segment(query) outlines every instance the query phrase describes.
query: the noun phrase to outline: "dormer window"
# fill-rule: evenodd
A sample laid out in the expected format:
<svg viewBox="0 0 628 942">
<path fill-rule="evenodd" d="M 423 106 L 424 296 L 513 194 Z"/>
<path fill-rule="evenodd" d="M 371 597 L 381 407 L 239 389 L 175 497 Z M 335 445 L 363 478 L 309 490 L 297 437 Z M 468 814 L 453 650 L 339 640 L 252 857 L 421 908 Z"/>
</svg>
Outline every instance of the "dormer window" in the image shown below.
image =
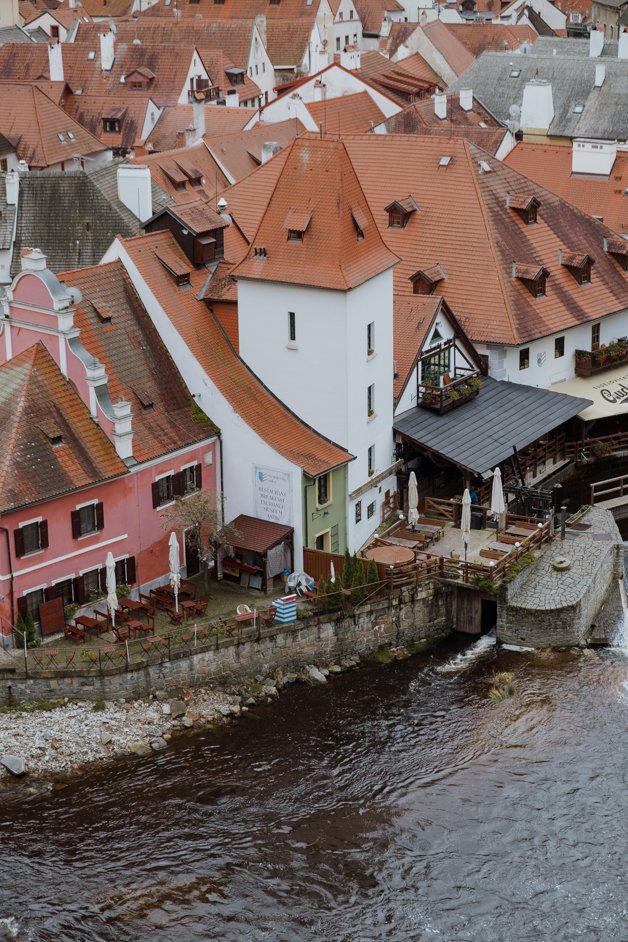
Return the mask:
<svg viewBox="0 0 628 942">
<path fill-rule="evenodd" d="M 519 194 L 508 195 L 506 199 L 507 206 L 515 212 L 523 220 L 526 225 L 537 224 L 537 216 L 541 203 L 536 197 Z"/>
<path fill-rule="evenodd" d="M 628 241 L 621 239 L 609 239 L 605 241 L 605 250 L 619 265 L 624 271 L 628 270 Z"/>
<path fill-rule="evenodd" d="M 368 224 L 368 219 L 361 207 L 355 207 L 350 210 L 356 234 L 357 241 L 362 241 L 364 238 L 364 231 Z"/>
<path fill-rule="evenodd" d="M 246 72 L 244 68 L 229 67 L 224 70 L 229 79 L 232 86 L 239 86 L 243 85 Z"/>
<path fill-rule="evenodd" d="M 123 118 L 126 112 L 126 108 L 113 108 L 102 113 L 103 131 L 106 133 L 120 133 Z"/>
<path fill-rule="evenodd" d="M 591 283 L 591 268 L 594 263 L 594 259 L 587 254 L 581 254 L 572 253 L 563 255 L 562 260 L 562 265 L 567 268 L 579 285 Z"/>
<path fill-rule="evenodd" d="M 442 281 L 446 279 L 446 275 L 439 263 L 426 269 L 418 271 L 409 278 L 413 286 L 413 293 L 419 295 L 429 295 L 433 294 L 438 284 Z"/>
<path fill-rule="evenodd" d="M 403 199 L 394 201 L 386 207 L 384 211 L 388 214 L 388 228 L 394 228 L 401 229 L 405 228 L 411 215 L 418 210 L 418 206 L 412 196 L 409 195 Z"/>
<path fill-rule="evenodd" d="M 313 215 L 311 211 L 305 210 L 305 211 L 290 209 L 283 224 L 283 228 L 287 230 L 287 240 L 291 242 L 303 243 L 304 239 L 304 235 L 310 224 Z"/>
<path fill-rule="evenodd" d="M 157 258 L 163 267 L 172 278 L 177 286 L 184 286 L 190 284 L 190 271 L 174 253 L 169 253 L 162 252 L 162 255 L 155 253 Z"/>
<path fill-rule="evenodd" d="M 546 280 L 549 274 L 548 270 L 542 266 L 517 263 L 513 263 L 513 276 L 520 280 L 534 298 L 539 298 L 545 296 L 546 292 Z"/>
</svg>

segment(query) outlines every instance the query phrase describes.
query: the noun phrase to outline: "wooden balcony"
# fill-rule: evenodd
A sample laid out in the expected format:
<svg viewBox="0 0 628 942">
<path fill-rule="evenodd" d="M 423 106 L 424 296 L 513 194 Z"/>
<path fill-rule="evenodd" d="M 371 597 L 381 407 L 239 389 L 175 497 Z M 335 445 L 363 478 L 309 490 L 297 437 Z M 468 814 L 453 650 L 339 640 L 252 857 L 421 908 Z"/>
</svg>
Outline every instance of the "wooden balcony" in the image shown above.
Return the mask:
<svg viewBox="0 0 628 942">
<path fill-rule="evenodd" d="M 432 385 L 418 383 L 417 388 L 417 401 L 419 406 L 435 411 L 439 414 L 444 414 L 476 397 L 480 393 L 481 383 L 478 370 L 457 377 L 448 384 L 438 387 Z"/>
<path fill-rule="evenodd" d="M 614 341 L 606 345 L 601 346 L 595 351 L 575 350 L 575 375 L 581 377 L 589 377 L 600 372 L 628 363 L 628 341 Z"/>
</svg>

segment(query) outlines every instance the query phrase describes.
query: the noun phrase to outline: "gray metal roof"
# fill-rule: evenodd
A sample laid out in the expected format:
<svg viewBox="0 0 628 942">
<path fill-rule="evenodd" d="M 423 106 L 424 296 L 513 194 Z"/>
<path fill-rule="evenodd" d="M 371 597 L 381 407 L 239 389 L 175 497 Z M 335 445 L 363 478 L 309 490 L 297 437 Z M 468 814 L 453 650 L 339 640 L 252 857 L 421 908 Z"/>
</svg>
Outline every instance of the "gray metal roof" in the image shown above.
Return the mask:
<svg viewBox="0 0 628 942">
<path fill-rule="evenodd" d="M 588 43 L 577 40 L 538 40 L 531 50 L 543 42 L 546 53 L 519 54 L 507 53 L 483 53 L 451 87 L 450 91 L 471 88 L 480 101 L 502 122 L 509 120 L 509 109 L 514 104 L 521 107 L 525 84 L 534 79 L 542 79 L 551 83 L 554 109 L 554 115 L 548 134 L 573 138 L 581 137 L 608 140 L 628 140 L 628 60 L 609 57 L 602 59 L 607 71 L 601 88 L 594 87 L 596 65 L 602 60 L 588 56 Z M 563 44 L 579 43 L 587 55 L 559 54 Z M 578 113 L 573 110 L 576 105 L 582 105 L 582 111 Z M 558 50 L 556 55 L 552 55 L 552 47 Z"/>
<path fill-rule="evenodd" d="M 473 473 L 483 475 L 513 455 L 513 446 L 521 450 L 582 411 L 591 401 L 537 388 L 485 377 L 479 396 L 442 416 L 419 406 L 395 418 L 393 425 L 395 431 L 453 463 Z"/>
</svg>

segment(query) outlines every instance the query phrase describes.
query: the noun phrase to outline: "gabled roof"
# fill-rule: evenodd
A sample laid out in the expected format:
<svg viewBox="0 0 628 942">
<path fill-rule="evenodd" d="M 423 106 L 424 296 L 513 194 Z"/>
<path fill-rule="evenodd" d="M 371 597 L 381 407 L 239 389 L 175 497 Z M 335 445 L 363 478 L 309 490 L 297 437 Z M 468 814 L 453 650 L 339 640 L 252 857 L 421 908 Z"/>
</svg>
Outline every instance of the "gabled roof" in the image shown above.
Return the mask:
<svg viewBox="0 0 628 942">
<path fill-rule="evenodd" d="M 399 62 L 391 62 L 379 52 L 370 50 L 361 54 L 360 67 L 355 74 L 367 81 L 400 103 L 405 104 L 417 93 L 424 93 L 443 86 L 443 81 L 417 52 Z"/>
<path fill-rule="evenodd" d="M 99 261 L 117 234 L 135 235 L 140 229 L 140 221 L 117 199 L 117 186 L 115 182 L 117 164 L 103 168 L 92 175 L 81 171 L 72 173 L 45 171 L 20 175 L 17 225 L 11 270 L 12 274 L 20 272 L 20 252 L 23 247 L 38 246 L 46 256 L 48 269 L 57 272 L 82 264 L 94 264 Z M 4 174 L 0 174 L 0 189 L 4 190 Z"/>
<path fill-rule="evenodd" d="M 0 425 L 3 430 L 4 446 L 0 455 L 0 511 L 4 512 L 125 474 L 127 469 L 108 437 L 93 421 L 87 408 L 70 382 L 65 379 L 55 362 L 42 343 L 37 343 L 0 366 Z M 55 438 L 61 437 L 61 444 L 54 444 L 44 430 L 55 429 Z"/>
<path fill-rule="evenodd" d="M 441 54 L 455 74 L 459 77 L 475 60 L 474 56 L 449 29 L 448 25 L 438 19 L 419 27 L 437 51 Z"/>
<path fill-rule="evenodd" d="M 474 58 L 478 58 L 483 52 L 490 51 L 503 52 L 507 50 L 515 50 L 525 43 L 532 44 L 538 39 L 538 33 L 528 25 L 513 25 L 507 24 L 474 22 L 472 23 L 446 23 L 446 27 L 456 40 L 461 43 Z"/>
<path fill-rule="evenodd" d="M 368 203 L 371 213 L 389 248 L 403 260 L 394 270 L 396 296 L 407 296 L 413 291 L 409 277 L 422 267 L 439 262 L 448 274 L 439 289 L 473 341 L 497 344 L 521 344 L 628 308 L 628 278 L 615 261 L 601 251 L 604 240 L 616 236 L 610 229 L 538 186 L 533 189 L 541 204 L 536 225 L 527 225 L 507 207 L 507 194 L 531 190 L 529 182 L 472 144 L 463 140 L 395 135 L 364 135 L 345 138 L 343 142 Z M 557 260 L 566 243 L 597 258 L 592 283 L 581 287 Z M 421 212 L 405 229 L 389 229 L 385 207 L 401 192 L 420 192 Z M 534 298 L 512 274 L 512 263 L 545 267 L 550 271 L 546 298 Z"/>
<path fill-rule="evenodd" d="M 237 355 L 219 324 L 202 300 L 197 297 L 205 285 L 207 273 L 204 269 L 191 271 L 191 288 L 179 289 L 158 261 L 157 254 L 165 249 L 180 257 L 181 263 L 189 263 L 169 231 L 161 231 L 152 234 L 122 241 L 123 247 L 190 350 L 225 399 L 246 424 L 274 449 L 311 476 L 317 476 L 352 460 L 352 456 L 342 448 L 323 437 L 300 420 L 270 392 Z"/>
<path fill-rule="evenodd" d="M 386 12 L 405 12 L 404 6 L 397 0 L 355 0 L 355 8 L 361 21 L 364 34 L 376 35 L 380 35 L 385 18 Z"/>
<path fill-rule="evenodd" d="M 228 528 L 234 531 L 233 543 L 238 547 L 253 552 L 262 554 L 272 547 L 283 541 L 293 533 L 293 527 L 268 521 L 242 514 L 228 524 Z"/>
<path fill-rule="evenodd" d="M 192 146 L 134 158 L 134 163 L 149 167 L 153 181 L 178 204 L 195 201 L 199 199 L 210 200 L 228 186 L 229 182 L 203 142 L 200 141 Z M 197 181 L 192 179 L 193 170 L 202 173 L 200 186 L 196 185 Z M 175 179 L 180 180 L 179 184 L 175 183 Z"/>
<path fill-rule="evenodd" d="M 120 397 L 132 403 L 133 457 L 138 461 L 146 461 L 214 436 L 218 428 L 203 414 L 199 414 L 183 380 L 138 296 L 122 264 L 117 261 L 65 273 L 60 276 L 66 285 L 80 288 L 84 299 L 76 306 L 75 323 L 80 329 L 81 340 L 86 349 L 106 366 L 110 396 L 114 402 Z M 105 310 L 110 317 L 110 324 L 98 312 Z"/>
<path fill-rule="evenodd" d="M 224 219 L 203 200 L 181 204 L 177 204 L 167 207 L 164 211 L 178 220 L 194 235 L 226 228 L 228 224 Z"/>
<path fill-rule="evenodd" d="M 0 81 L 0 132 L 7 137 L 18 138 L 17 152 L 19 159 L 25 160 L 29 167 L 43 169 L 62 162 L 71 160 L 74 155 L 86 155 L 102 152 L 107 148 L 94 136 L 61 108 L 43 91 L 34 84 Z M 37 49 L 40 46 L 24 47 L 20 45 L 16 48 Z M 9 47 L 1 47 L 0 53 Z"/>
<path fill-rule="evenodd" d="M 590 215 L 598 217 L 612 229 L 620 233 L 628 234 L 628 197 L 624 194 L 628 187 L 628 153 L 618 152 L 609 177 L 572 174 L 572 149 L 556 145 L 523 143 L 518 144 L 505 158 L 505 163 L 518 172 L 558 195 Z"/>
<path fill-rule="evenodd" d="M 362 91 L 354 94 L 344 95 L 323 101 L 307 103 L 306 107 L 321 131 L 327 134 L 359 133 L 368 131 L 383 120 L 384 115 L 367 91 Z"/>
<path fill-rule="evenodd" d="M 343 143 L 326 139 L 302 138 L 294 142 L 246 258 L 234 271 L 234 276 L 344 290 L 354 288 L 394 265 L 398 260 L 386 246 L 378 232 Z M 283 225 L 289 210 L 312 213 L 312 220 L 301 242 L 289 241 Z M 352 210 L 360 209 L 369 223 L 362 231 L 362 238 L 358 238 Z M 266 254 L 260 260 L 258 248 L 263 248 Z"/>
<path fill-rule="evenodd" d="M 220 166 L 236 181 L 240 180 L 262 163 L 262 147 L 265 142 L 276 142 L 283 148 L 289 145 L 304 129 L 299 119 L 290 119 L 268 125 L 260 121 L 249 130 L 211 136 L 206 133 L 204 140 L 207 147 Z"/>
</svg>

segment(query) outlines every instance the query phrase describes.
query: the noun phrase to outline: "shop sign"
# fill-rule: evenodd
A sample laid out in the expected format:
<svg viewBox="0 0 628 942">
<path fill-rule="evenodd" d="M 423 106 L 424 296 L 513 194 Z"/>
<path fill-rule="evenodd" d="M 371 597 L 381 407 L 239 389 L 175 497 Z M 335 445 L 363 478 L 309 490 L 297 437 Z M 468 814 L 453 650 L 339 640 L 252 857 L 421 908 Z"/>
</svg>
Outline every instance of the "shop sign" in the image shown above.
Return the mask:
<svg viewBox="0 0 628 942">
<path fill-rule="evenodd" d="M 592 386 L 591 388 L 597 391 L 604 402 L 623 406 L 628 404 L 628 373 L 618 377 L 614 377 L 612 381 L 599 382 Z"/>
<path fill-rule="evenodd" d="M 291 480 L 290 473 L 262 466 L 254 466 L 254 489 L 255 517 L 273 522 L 292 526 Z"/>
</svg>

